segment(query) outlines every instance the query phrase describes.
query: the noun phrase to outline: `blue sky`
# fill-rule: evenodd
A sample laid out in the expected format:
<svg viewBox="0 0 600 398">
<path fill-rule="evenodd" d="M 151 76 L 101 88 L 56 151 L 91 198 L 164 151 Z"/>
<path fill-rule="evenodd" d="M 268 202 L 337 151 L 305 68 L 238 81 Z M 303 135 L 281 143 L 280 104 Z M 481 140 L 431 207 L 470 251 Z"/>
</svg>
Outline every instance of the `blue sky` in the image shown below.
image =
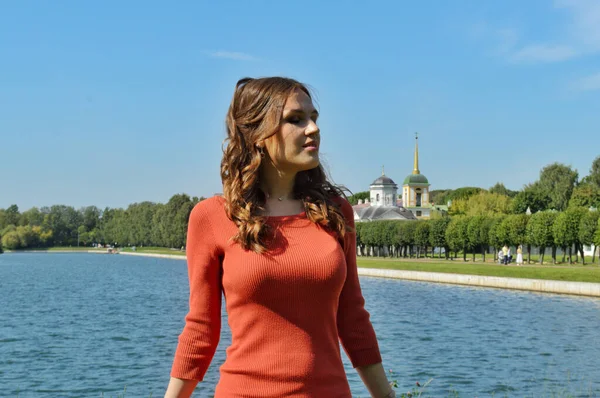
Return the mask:
<svg viewBox="0 0 600 398">
<path fill-rule="evenodd" d="M 415 130 L 420 133 L 420 168 L 435 189 L 477 186 L 488 188 L 499 180 L 513 190 L 537 179 L 541 167 L 556 161 L 574 166 L 583 177 L 600 151 L 600 6 L 597 0 L 526 1 L 454 1 L 304 2 L 114 1 L 1 2 L 0 16 L 0 209 L 16 203 L 21 209 L 56 204 L 121 207 L 144 200 L 165 202 L 176 192 L 205 197 L 221 191 L 219 173 L 225 114 L 237 79 L 284 74 L 312 85 L 321 114 L 322 157 L 334 181 L 356 191 L 366 190 L 385 164 L 386 174 L 399 183 L 411 172 Z"/>
</svg>

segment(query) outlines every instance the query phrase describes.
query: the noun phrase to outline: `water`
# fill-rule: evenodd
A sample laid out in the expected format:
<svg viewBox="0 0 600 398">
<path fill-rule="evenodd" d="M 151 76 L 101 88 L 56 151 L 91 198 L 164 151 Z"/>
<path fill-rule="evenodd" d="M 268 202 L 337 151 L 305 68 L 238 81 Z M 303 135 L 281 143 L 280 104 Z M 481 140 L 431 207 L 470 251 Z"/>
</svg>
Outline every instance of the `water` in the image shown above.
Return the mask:
<svg viewBox="0 0 600 398">
<path fill-rule="evenodd" d="M 0 256 L 0 397 L 115 397 L 127 389 L 126 397 L 161 397 L 168 382 L 171 363 L 187 307 L 187 272 L 185 261 L 163 259 L 85 254 L 5 254 Z M 600 300 L 576 297 L 369 278 L 361 278 L 363 290 L 379 340 L 386 369 L 392 369 L 403 393 L 418 381 L 422 384 L 433 378 L 425 392 L 429 397 L 449 396 L 449 390 L 457 390 L 461 397 L 564 396 L 600 396 Z M 210 397 L 218 378 L 218 368 L 224 359 L 225 348 L 231 340 L 225 321 L 221 342 L 205 381 L 198 386 L 195 396 Z M 368 397 L 366 390 L 343 353 L 354 396 Z"/>
</svg>

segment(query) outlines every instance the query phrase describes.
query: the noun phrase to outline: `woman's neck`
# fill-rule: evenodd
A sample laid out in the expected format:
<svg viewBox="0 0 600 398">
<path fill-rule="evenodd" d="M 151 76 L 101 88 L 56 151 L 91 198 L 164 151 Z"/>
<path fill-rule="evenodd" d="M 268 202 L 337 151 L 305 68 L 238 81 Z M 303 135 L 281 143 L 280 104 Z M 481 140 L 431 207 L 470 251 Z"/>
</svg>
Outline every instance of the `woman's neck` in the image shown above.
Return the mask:
<svg viewBox="0 0 600 398">
<path fill-rule="evenodd" d="M 293 199 L 293 192 L 296 174 L 297 173 L 287 173 L 267 166 L 262 169 L 260 178 L 261 184 L 261 188 L 266 195 L 268 199 L 276 199 L 280 201 L 288 199 Z"/>
</svg>

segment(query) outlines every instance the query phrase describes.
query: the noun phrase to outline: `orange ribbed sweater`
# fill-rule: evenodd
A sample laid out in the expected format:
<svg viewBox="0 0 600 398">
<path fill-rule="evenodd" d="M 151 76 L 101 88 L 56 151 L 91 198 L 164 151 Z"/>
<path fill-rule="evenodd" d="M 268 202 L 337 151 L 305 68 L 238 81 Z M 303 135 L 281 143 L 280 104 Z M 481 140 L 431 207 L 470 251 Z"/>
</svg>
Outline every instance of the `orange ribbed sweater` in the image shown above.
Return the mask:
<svg viewBox="0 0 600 398">
<path fill-rule="evenodd" d="M 190 215 L 187 240 L 187 256 L 190 287 L 190 309 L 176 350 L 171 376 L 184 379 L 202 380 L 214 355 L 220 337 L 221 321 L 221 293 L 224 292 L 232 341 L 226 352 L 226 360 L 220 369 L 220 378 L 215 391 L 215 398 L 244 397 L 305 397 L 350 398 L 351 394 L 340 354 L 339 340 L 354 367 L 382 362 L 370 315 L 365 309 L 357 272 L 355 232 L 346 234 L 343 248 L 335 236 L 308 220 L 305 213 L 290 216 L 268 217 L 267 221 L 276 231 L 268 254 L 260 255 L 243 249 L 229 240 L 237 231 L 235 224 L 226 217 L 223 197 L 214 197 L 198 203 Z M 339 203 L 349 225 L 354 226 L 353 211 L 347 200 L 339 199 Z"/>
</svg>

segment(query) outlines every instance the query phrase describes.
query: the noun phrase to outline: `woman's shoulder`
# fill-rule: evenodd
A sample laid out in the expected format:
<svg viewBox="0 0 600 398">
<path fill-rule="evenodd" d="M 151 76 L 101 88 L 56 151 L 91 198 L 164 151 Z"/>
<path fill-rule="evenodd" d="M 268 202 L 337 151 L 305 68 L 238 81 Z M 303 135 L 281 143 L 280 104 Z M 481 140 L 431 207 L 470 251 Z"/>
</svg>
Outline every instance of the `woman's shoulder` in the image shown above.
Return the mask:
<svg viewBox="0 0 600 398">
<path fill-rule="evenodd" d="M 190 217 L 191 219 L 206 218 L 218 218 L 221 214 L 225 214 L 225 199 L 221 196 L 215 195 L 215 196 L 202 200 L 196 204 L 192 210 Z"/>
<path fill-rule="evenodd" d="M 353 210 L 352 206 L 346 198 L 342 195 L 335 195 L 330 199 L 338 206 L 342 212 L 342 213 L 346 218 L 351 217 L 353 218 Z"/>
</svg>

